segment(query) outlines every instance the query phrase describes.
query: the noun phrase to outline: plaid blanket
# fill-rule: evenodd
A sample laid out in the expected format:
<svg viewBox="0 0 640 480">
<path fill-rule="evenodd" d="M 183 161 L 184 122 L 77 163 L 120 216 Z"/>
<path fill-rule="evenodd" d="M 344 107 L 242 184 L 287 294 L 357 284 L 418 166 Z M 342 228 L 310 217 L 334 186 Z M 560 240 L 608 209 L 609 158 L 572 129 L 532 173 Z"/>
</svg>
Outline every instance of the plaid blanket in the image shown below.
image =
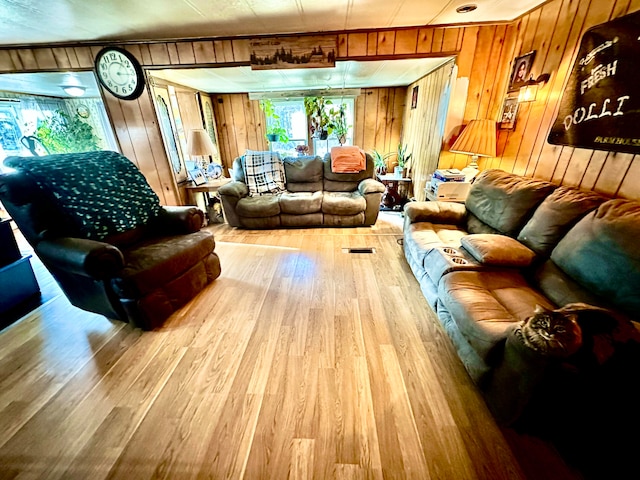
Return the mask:
<svg viewBox="0 0 640 480">
<path fill-rule="evenodd" d="M 285 176 L 284 165 L 278 153 L 267 151 L 255 151 L 247 150 L 245 154 L 245 163 L 244 167 L 245 177 L 245 182 L 248 187 L 250 196 L 279 193 L 285 191 Z"/>
</svg>

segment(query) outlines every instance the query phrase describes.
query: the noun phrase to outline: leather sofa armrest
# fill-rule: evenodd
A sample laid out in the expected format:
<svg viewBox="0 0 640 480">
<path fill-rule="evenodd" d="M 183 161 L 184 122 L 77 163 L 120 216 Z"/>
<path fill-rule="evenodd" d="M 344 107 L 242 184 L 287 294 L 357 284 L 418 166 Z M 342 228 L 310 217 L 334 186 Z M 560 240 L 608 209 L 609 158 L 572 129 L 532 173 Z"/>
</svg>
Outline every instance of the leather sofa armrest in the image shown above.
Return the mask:
<svg viewBox="0 0 640 480">
<path fill-rule="evenodd" d="M 40 241 L 36 247 L 36 253 L 44 263 L 72 273 L 98 279 L 103 279 L 112 277 L 121 271 L 124 266 L 124 258 L 122 252 L 116 247 L 107 243 L 91 240 L 68 237 L 61 237 L 54 239 Z"/>
<path fill-rule="evenodd" d="M 193 206 L 164 206 L 159 215 L 155 220 L 152 225 L 153 230 L 158 234 L 164 235 L 177 234 L 185 234 L 199 231 L 202 227 L 205 219 L 204 212 L 197 207 Z"/>
<path fill-rule="evenodd" d="M 404 210 L 405 217 L 410 223 L 423 222 L 457 225 L 463 224 L 466 217 L 467 211 L 464 204 L 452 202 L 430 201 L 424 202 L 410 202 L 405 205 Z"/>
<path fill-rule="evenodd" d="M 485 396 L 488 405 L 496 419 L 501 423 L 507 425 L 512 423 L 519 418 L 538 386 L 543 382 L 545 374 L 552 365 L 558 365 L 562 360 L 570 356 L 575 352 L 568 352 L 564 355 L 549 353 L 539 346 L 534 346 L 525 339 L 521 323 L 513 328 L 507 337 L 502 358 L 494 370 L 484 389 Z M 577 333 L 582 341 L 582 333 Z"/>
<path fill-rule="evenodd" d="M 371 193 L 383 193 L 385 190 L 385 186 L 380 182 L 374 179 L 370 178 L 361 181 L 358 185 L 358 191 L 363 195 Z"/>
<path fill-rule="evenodd" d="M 219 195 L 224 196 L 235 197 L 238 199 L 248 196 L 249 191 L 248 187 L 245 183 L 237 181 L 233 181 L 220 187 L 218 190 Z"/>
</svg>

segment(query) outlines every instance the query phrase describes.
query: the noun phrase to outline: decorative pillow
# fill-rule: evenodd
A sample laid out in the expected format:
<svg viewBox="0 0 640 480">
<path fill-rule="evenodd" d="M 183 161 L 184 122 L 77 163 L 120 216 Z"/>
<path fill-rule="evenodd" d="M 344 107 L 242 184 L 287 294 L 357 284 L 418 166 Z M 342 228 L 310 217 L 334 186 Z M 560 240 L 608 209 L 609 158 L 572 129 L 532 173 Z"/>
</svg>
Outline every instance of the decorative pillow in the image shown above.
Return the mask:
<svg viewBox="0 0 640 480">
<path fill-rule="evenodd" d="M 461 245 L 466 250 L 480 263 L 486 265 L 524 267 L 529 266 L 535 258 L 535 254 L 532 250 L 510 237 L 504 235 L 494 234 L 471 234 L 461 238 Z"/>
<path fill-rule="evenodd" d="M 82 235 L 89 239 L 101 240 L 108 236 L 128 231 L 146 223 L 152 218 L 158 215 L 161 209 L 159 199 L 137 167 L 128 159 L 119 153 L 110 151 L 96 151 L 79 153 L 59 154 L 37 157 L 8 157 L 5 161 L 5 165 L 20 171 L 34 180 L 41 189 L 51 194 L 51 200 L 74 224 Z"/>
<path fill-rule="evenodd" d="M 245 154 L 245 163 L 244 167 L 245 181 L 249 190 L 249 196 L 279 193 L 285 191 L 285 174 L 283 162 L 277 152 L 265 151 L 255 151 L 247 150 Z"/>
</svg>

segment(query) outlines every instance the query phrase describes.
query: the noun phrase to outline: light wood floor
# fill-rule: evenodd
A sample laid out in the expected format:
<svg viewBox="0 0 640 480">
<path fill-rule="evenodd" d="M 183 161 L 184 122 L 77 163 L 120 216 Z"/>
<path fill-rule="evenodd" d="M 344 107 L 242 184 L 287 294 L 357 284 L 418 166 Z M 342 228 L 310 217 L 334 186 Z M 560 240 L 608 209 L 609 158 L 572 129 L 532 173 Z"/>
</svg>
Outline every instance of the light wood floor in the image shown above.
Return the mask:
<svg viewBox="0 0 640 480">
<path fill-rule="evenodd" d="M 497 426 L 470 381 L 412 275 L 397 241 L 401 236 L 400 214 L 386 213 L 373 228 L 254 231 L 233 230 L 226 225 L 213 226 L 223 274 L 157 332 L 142 332 L 70 306 L 41 267 L 37 275 L 46 292 L 44 304 L 0 333 L 0 478 L 119 479 L 167 478 L 258 479 L 492 479 L 579 479 L 545 443 Z M 343 254 L 345 247 L 374 247 L 376 254 Z"/>
</svg>

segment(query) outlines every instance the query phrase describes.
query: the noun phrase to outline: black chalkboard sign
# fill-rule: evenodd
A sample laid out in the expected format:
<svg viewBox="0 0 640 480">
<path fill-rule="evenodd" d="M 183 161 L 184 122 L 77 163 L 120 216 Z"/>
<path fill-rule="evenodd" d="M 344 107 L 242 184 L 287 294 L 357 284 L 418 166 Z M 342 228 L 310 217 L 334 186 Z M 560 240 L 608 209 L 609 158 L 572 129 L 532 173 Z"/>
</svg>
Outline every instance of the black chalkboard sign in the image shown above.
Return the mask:
<svg viewBox="0 0 640 480">
<path fill-rule="evenodd" d="M 640 11 L 589 29 L 583 36 L 578 55 L 572 70 L 569 82 L 563 94 L 558 115 L 547 140 L 553 144 L 600 150 L 615 151 L 635 154 L 640 152 Z"/>
</svg>

